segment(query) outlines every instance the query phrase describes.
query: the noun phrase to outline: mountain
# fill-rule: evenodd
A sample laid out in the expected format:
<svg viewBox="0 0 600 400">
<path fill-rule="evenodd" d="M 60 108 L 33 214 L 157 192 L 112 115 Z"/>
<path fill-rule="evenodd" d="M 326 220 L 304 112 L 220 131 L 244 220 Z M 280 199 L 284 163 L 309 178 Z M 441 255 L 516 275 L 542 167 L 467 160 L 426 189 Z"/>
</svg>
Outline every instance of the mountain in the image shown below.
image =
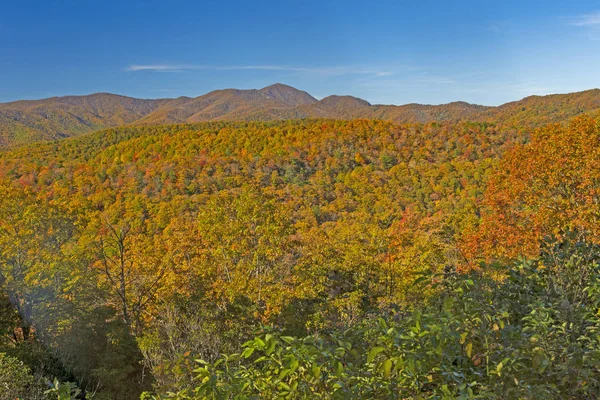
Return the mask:
<svg viewBox="0 0 600 400">
<path fill-rule="evenodd" d="M 144 100 L 106 93 L 98 93 L 86 96 L 77 96 L 55 97 L 42 100 L 22 101 L 0 104 L 0 146 L 59 139 L 64 137 L 73 136 L 104 128 L 129 124 L 134 122 L 158 108 L 165 100 Z"/>
<path fill-rule="evenodd" d="M 530 126 L 553 122 L 560 122 L 582 113 L 600 114 L 600 90 L 596 89 L 575 93 L 544 96 L 532 96 L 496 107 L 491 107 L 459 102 L 437 105 L 408 104 L 399 106 L 393 105 L 373 105 L 366 101 L 355 97 L 334 95 L 318 100 L 305 92 L 284 84 L 274 84 L 261 89 L 240 90 L 236 89 L 217 90 L 195 98 L 183 97 L 172 99 L 145 100 L 105 93 L 82 96 L 55 97 L 41 100 L 0 103 L 0 148 L 34 142 L 47 141 L 74 136 L 101 129 L 131 124 L 142 125 L 174 124 L 221 120 L 233 121 L 301 119 L 308 118 L 349 119 L 362 118 L 390 120 L 401 123 L 456 122 L 462 121 L 489 122 L 522 126 Z"/>
<path fill-rule="evenodd" d="M 530 96 L 518 101 L 506 103 L 500 106 L 491 108 L 483 112 L 479 119 L 486 120 L 502 121 L 505 124 L 516 124 L 520 121 L 527 121 L 531 124 L 539 125 L 567 120 L 580 114 L 587 113 L 596 115 L 600 114 L 600 89 L 593 89 L 585 91 L 566 94 L 556 94 L 544 96 Z"/>
<path fill-rule="evenodd" d="M 145 124 L 153 124 L 197 122 L 221 119 L 225 120 L 268 119 L 278 119 L 274 112 L 278 110 L 312 103 L 317 101 L 306 93 L 285 85 L 277 84 L 258 90 L 243 90 L 231 89 L 219 90 L 194 98 L 181 98 L 166 102 L 157 109 L 139 120 L 138 123 Z"/>
<path fill-rule="evenodd" d="M 326 117 L 337 118 L 342 118 L 349 119 L 358 117 L 362 117 L 364 113 L 369 113 L 371 104 L 364 100 L 351 96 L 341 96 L 333 95 L 324 98 L 317 103 L 311 106 L 314 110 L 320 110 L 328 115 Z"/>
<path fill-rule="evenodd" d="M 301 91 L 288 85 L 278 83 L 259 90 L 268 97 L 282 103 L 292 106 L 297 106 L 316 103 L 318 101 L 305 91 Z"/>
<path fill-rule="evenodd" d="M 469 120 L 478 120 L 482 112 L 486 111 L 494 108 L 463 102 L 453 102 L 448 104 L 436 105 L 410 104 L 399 106 L 376 105 L 372 109 L 373 117 L 401 122 L 424 123 L 435 121 L 442 121 L 455 122 Z"/>
</svg>

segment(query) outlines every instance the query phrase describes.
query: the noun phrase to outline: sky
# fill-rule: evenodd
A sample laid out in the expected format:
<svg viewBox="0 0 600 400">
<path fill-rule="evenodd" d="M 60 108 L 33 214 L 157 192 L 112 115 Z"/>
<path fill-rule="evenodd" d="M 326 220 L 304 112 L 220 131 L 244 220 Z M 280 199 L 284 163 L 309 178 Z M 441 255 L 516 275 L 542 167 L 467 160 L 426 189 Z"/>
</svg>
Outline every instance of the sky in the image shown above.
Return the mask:
<svg viewBox="0 0 600 400">
<path fill-rule="evenodd" d="M 600 87 L 600 5 L 599 1 L 499 1 L 495 0 L 459 1 L 400 1 L 256 0 L 252 1 L 80 0 L 4 1 L 0 9 L 0 102 L 56 96 L 107 92 L 142 98 L 193 97 L 222 88 L 259 88 L 278 82 L 306 90 L 318 99 L 333 94 L 357 96 L 374 104 L 445 103 L 458 100 L 487 105 L 496 105 L 534 95 L 571 92 Z"/>
</svg>

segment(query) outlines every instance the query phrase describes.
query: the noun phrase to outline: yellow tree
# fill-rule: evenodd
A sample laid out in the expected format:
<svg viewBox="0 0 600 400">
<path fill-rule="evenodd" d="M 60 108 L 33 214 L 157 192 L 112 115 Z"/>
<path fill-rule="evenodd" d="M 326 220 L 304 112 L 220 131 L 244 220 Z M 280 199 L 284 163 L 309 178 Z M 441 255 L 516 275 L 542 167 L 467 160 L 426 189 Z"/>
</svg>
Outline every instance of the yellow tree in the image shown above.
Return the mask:
<svg viewBox="0 0 600 400">
<path fill-rule="evenodd" d="M 285 208 L 275 197 L 266 195 L 256 188 L 247 185 L 240 188 L 222 192 L 211 198 L 198 214 L 198 233 L 202 242 L 202 254 L 196 267 L 205 280 L 211 284 L 214 295 L 223 300 L 232 301 L 238 296 L 245 296 L 258 306 L 259 312 L 265 317 L 277 312 L 292 294 L 293 288 L 294 241 L 292 225 L 287 216 L 288 212 Z"/>
<path fill-rule="evenodd" d="M 152 237 L 136 231 L 127 224 L 115 226 L 106 221 L 97 236 L 96 247 L 98 256 L 93 265 L 101 278 L 100 283 L 110 295 L 112 305 L 118 310 L 125 323 L 135 335 L 139 334 L 142 328 L 146 311 L 159 294 L 164 291 L 166 285 L 174 283 L 171 266 L 158 237 Z"/>
<path fill-rule="evenodd" d="M 0 185 L 0 282 L 6 291 L 13 305 L 27 324 L 23 326 L 22 335 L 27 337 L 30 323 L 50 318 L 52 306 L 56 305 L 58 297 L 63 295 L 63 290 L 75 271 L 69 271 L 65 249 L 75 230 L 72 219 L 66 210 L 37 199 L 30 189 L 4 181 Z"/>
</svg>

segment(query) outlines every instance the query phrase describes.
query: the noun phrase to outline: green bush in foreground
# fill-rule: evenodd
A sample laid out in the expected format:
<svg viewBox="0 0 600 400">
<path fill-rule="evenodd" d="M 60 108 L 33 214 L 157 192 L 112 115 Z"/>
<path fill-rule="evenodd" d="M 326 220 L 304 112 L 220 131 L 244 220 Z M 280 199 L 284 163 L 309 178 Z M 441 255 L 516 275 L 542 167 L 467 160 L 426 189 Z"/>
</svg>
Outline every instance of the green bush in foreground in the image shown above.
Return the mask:
<svg viewBox="0 0 600 400">
<path fill-rule="evenodd" d="M 4 353 L 0 353 L 0 400 L 30 399 L 28 400 L 45 399 L 44 392 L 44 382 L 32 375 L 31 370 L 19 360 Z"/>
</svg>

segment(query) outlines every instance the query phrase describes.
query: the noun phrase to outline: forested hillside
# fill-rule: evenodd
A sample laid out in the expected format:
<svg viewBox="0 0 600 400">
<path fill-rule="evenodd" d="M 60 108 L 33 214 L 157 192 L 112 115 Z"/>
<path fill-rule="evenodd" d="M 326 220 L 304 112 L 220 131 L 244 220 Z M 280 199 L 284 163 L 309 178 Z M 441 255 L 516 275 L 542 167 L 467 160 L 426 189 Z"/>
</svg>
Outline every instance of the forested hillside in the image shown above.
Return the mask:
<svg viewBox="0 0 600 400">
<path fill-rule="evenodd" d="M 600 123 L 589 116 L 533 129 L 530 124 L 561 119 L 589 110 L 580 104 L 594 104 L 594 92 L 560 98 L 572 106 L 553 111 L 546 98 L 498 108 L 505 118 L 530 111 L 531 123 L 452 122 L 399 124 L 391 121 L 318 119 L 262 122 L 204 122 L 195 124 L 126 126 L 63 140 L 20 147 L 0 153 L 0 263 L 4 301 L 0 349 L 11 362 L 4 363 L 25 376 L 20 391 L 41 397 L 41 378 L 74 383 L 93 399 L 131 399 L 148 390 L 147 398 L 471 398 L 591 398 L 600 390 L 598 345 L 599 269 Z M 298 109 L 324 103 L 332 107 L 374 107 L 355 99 L 325 99 L 317 103 L 304 95 Z M 277 91 L 267 94 L 274 101 L 296 102 Z M 470 113 L 471 106 L 456 102 L 452 107 Z"/>
<path fill-rule="evenodd" d="M 6 146 L 24 144 L 33 142 L 53 140 L 81 134 L 108 127 L 128 124 L 133 122 L 157 108 L 165 100 L 141 100 L 103 93 L 86 96 L 78 96 L 56 97 L 44 100 L 30 101 L 22 101 L 0 104 L 0 146 Z"/>
<path fill-rule="evenodd" d="M 75 136 L 106 128 L 130 124 L 147 125 L 194 123 L 205 121 L 266 121 L 296 119 L 351 119 L 360 118 L 388 120 L 398 123 L 462 122 L 471 121 L 494 123 L 514 127 L 533 127 L 544 123 L 562 122 L 580 114 L 598 115 L 600 111 L 600 89 L 575 93 L 545 96 L 533 96 L 496 107 L 489 107 L 460 102 L 438 105 L 409 104 L 405 105 L 373 105 L 364 100 L 349 96 L 330 96 L 317 100 L 307 93 L 283 84 L 274 84 L 258 90 L 240 90 L 234 89 L 218 90 L 195 98 L 181 97 L 173 99 L 144 100 L 103 93 L 86 96 L 57 97 L 41 100 L 0 103 L 0 147 L 8 147 Z"/>
</svg>

